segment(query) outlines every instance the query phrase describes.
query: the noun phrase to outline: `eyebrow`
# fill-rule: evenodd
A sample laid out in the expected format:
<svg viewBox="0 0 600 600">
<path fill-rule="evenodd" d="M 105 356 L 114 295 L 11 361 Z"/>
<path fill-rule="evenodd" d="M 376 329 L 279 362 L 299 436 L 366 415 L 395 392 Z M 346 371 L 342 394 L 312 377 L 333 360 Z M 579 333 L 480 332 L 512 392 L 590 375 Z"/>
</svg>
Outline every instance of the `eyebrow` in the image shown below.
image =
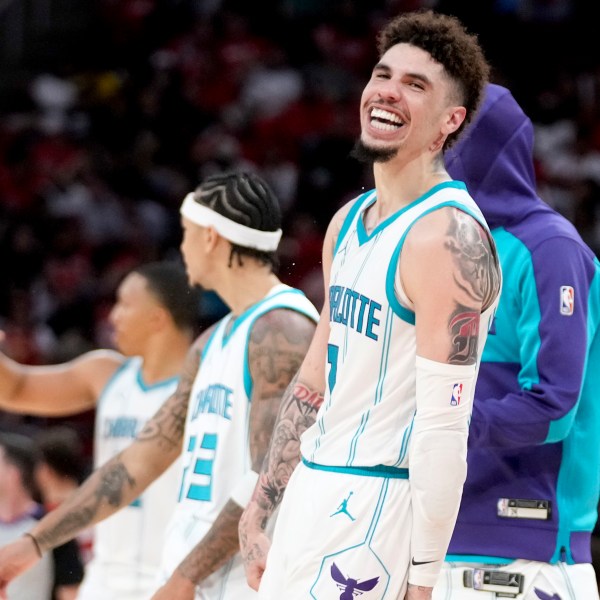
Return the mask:
<svg viewBox="0 0 600 600">
<path fill-rule="evenodd" d="M 425 84 L 430 85 L 431 81 L 427 76 L 421 73 L 413 72 L 408 72 L 403 76 L 413 79 L 421 81 Z M 378 62 L 373 68 L 373 72 L 380 71 L 390 74 L 392 71 L 391 67 L 386 64 L 382 62 Z"/>
</svg>

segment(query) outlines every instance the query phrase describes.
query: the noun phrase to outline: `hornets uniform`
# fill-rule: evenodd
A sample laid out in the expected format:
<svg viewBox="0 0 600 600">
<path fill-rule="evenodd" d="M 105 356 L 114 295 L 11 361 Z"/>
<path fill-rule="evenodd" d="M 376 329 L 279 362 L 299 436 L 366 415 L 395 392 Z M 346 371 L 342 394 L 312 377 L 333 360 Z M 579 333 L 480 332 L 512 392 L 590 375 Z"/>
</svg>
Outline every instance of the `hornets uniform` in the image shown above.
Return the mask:
<svg viewBox="0 0 600 600">
<path fill-rule="evenodd" d="M 414 223 L 429 212 L 445 207 L 455 207 L 471 215 L 487 229 L 484 218 L 460 181 L 444 182 L 389 217 L 368 234 L 364 226 L 363 214 L 376 200 L 375 190 L 362 195 L 354 202 L 342 226 L 334 250 L 329 287 L 330 331 L 327 355 L 327 389 L 315 423 L 301 438 L 302 462 L 294 472 L 287 487 L 275 530 L 275 534 L 259 596 L 268 600 L 283 596 L 295 600 L 363 597 L 396 599 L 405 587 L 410 556 L 411 512 L 409 463 L 411 435 L 416 405 L 416 356 L 415 315 L 399 281 L 399 262 L 405 238 Z M 494 307 L 480 315 L 478 352 L 482 350 Z M 448 394 L 448 404 L 461 400 L 450 387 Z M 463 324 L 473 334 L 477 331 L 475 322 Z M 316 557 L 314 547 L 328 549 Z M 471 398 L 474 390 L 466 389 L 461 392 Z"/>
<path fill-rule="evenodd" d="M 94 527 L 93 559 L 86 566 L 86 574 L 78 596 L 78 600 L 148 600 L 157 587 L 156 576 L 164 541 L 165 529 L 177 499 L 176 490 L 179 463 L 175 463 L 138 498 L 128 506 Z M 148 419 L 152 417 L 176 388 L 179 377 L 174 377 L 149 386 L 142 379 L 142 358 L 136 357 L 127 360 L 111 378 L 102 392 L 96 411 L 94 458 L 96 468 L 102 465 L 130 445 Z"/>
<path fill-rule="evenodd" d="M 252 385 L 248 362 L 248 345 L 252 327 L 256 320 L 269 311 L 284 308 L 299 312 L 316 321 L 319 313 L 301 291 L 279 284 L 262 300 L 235 318 L 231 313 L 218 322 L 202 353 L 199 369 L 190 394 L 184 440 L 182 470 L 179 488 L 179 501 L 168 529 L 162 565 L 162 580 L 166 580 L 192 548 L 203 538 L 230 497 L 235 486 L 251 469 L 249 441 L 249 422 Z M 203 600 L 238 600 L 257 595 L 247 585 L 242 562 L 239 554 L 208 578 L 198 588 L 197 597 Z"/>
<path fill-rule="evenodd" d="M 600 482 L 600 263 L 572 225 L 538 197 L 533 160 L 534 126 L 505 87 L 489 84 L 483 105 L 462 140 L 445 155 L 450 175 L 465 180 L 491 228 L 505 276 L 495 321 L 482 357 L 469 436 L 468 473 L 446 567 L 432 596 L 437 600 L 492 599 L 495 592 L 479 591 L 467 572 L 468 587 L 463 586 L 465 569 L 523 575 L 522 593 L 517 600 L 598 600 L 598 590 L 591 562 L 590 539 L 597 517 Z"/>
</svg>

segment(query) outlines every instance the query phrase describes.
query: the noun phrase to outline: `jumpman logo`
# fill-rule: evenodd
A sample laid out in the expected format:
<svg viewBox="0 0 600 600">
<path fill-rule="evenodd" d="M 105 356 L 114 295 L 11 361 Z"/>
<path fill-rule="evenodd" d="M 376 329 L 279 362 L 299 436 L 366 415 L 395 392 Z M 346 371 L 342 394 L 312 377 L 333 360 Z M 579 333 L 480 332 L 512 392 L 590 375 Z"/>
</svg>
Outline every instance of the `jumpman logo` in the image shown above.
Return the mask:
<svg viewBox="0 0 600 600">
<path fill-rule="evenodd" d="M 342 501 L 335 512 L 330 515 L 330 517 L 340 514 L 346 514 L 353 522 L 355 519 L 349 512 L 347 508 L 348 502 L 350 498 L 353 494 L 352 490 L 347 497 Z"/>
<path fill-rule="evenodd" d="M 551 596 L 547 593 L 537 588 L 534 588 L 534 591 L 537 597 L 541 600 L 561 600 L 560 596 L 558 594 L 554 594 Z"/>
</svg>

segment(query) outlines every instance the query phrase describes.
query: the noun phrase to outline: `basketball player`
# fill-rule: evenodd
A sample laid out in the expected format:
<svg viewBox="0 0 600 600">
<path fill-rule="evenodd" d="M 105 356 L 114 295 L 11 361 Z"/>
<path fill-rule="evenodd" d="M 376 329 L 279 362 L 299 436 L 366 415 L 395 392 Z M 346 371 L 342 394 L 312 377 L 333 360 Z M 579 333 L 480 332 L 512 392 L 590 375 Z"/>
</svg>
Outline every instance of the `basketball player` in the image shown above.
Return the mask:
<svg viewBox="0 0 600 600">
<path fill-rule="evenodd" d="M 282 284 L 272 271 L 280 235 L 281 214 L 277 200 L 262 179 L 252 174 L 236 173 L 208 178 L 184 200 L 181 209 L 184 234 L 181 247 L 190 282 L 215 291 L 232 311 L 198 338 L 189 352 L 178 389 L 147 424 L 134 443 L 92 475 L 76 494 L 30 531 L 31 536 L 0 550 L 0 581 L 2 585 L 38 559 L 34 540 L 42 553 L 77 534 L 78 530 L 102 519 L 126 505 L 178 457 L 184 442 L 178 504 L 167 533 L 162 573 L 169 578 L 153 598 L 161 598 L 238 600 L 257 596 L 247 585 L 239 551 L 238 520 L 252 493 L 270 438 L 282 395 L 300 365 L 314 333 L 318 312 L 301 292 Z"/>
<path fill-rule="evenodd" d="M 479 359 L 499 293 L 500 273 L 492 240 L 483 217 L 461 182 L 452 181 L 444 168 L 442 152 L 455 138 L 477 107 L 489 70 L 478 44 L 456 19 L 430 12 L 407 13 L 390 22 L 379 35 L 379 59 L 364 90 L 360 106 L 361 136 L 354 155 L 374 163 L 375 188 L 341 208 L 327 230 L 323 255 L 326 302 L 313 343 L 296 379 L 285 395 L 270 450 L 253 497 L 240 524 L 240 537 L 250 583 L 262 598 L 349 598 L 359 593 L 378 598 L 430 598 L 444 558 L 458 509 L 466 468 L 467 431 Z M 263 526 L 281 498 L 291 472 L 264 571 L 264 557 L 270 545 Z"/>
<path fill-rule="evenodd" d="M 533 126 L 508 90 L 500 86 L 489 85 L 480 112 L 459 144 L 445 155 L 448 172 L 466 183 L 491 227 L 505 275 L 497 316 L 482 358 L 469 434 L 468 473 L 461 505 L 443 574 L 432 596 L 440 600 L 485 600 L 501 593 L 525 600 L 598 600 L 598 590 L 590 552 L 590 538 L 597 516 L 600 476 L 600 406 L 597 399 L 600 386 L 600 264 L 571 224 L 537 196 L 533 162 Z"/>
<path fill-rule="evenodd" d="M 172 262 L 143 264 L 127 275 L 118 287 L 117 300 L 109 316 L 114 328 L 116 346 L 121 351 L 100 350 L 87 353 L 70 362 L 58 365 L 36 367 L 21 365 L 0 354 L 0 406 L 4 409 L 29 414 L 49 416 L 70 415 L 96 407 L 94 461 L 96 466 L 102 465 L 131 443 L 144 424 L 174 391 L 188 350 L 192 341 L 197 315 L 197 296 L 188 285 L 185 272 Z M 156 588 L 156 576 L 166 525 L 176 503 L 177 468 L 173 468 L 142 495 L 135 496 L 123 511 L 97 526 L 94 531 L 93 559 L 86 565 L 86 573 L 78 595 L 78 600 L 146 600 Z"/>
</svg>

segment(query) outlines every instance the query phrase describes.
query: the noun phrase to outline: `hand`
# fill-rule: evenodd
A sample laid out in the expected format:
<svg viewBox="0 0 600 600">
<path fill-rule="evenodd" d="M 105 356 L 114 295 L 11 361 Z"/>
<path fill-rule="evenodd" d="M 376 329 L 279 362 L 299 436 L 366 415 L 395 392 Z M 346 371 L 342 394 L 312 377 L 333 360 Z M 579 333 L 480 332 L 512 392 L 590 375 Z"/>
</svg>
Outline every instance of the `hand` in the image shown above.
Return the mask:
<svg viewBox="0 0 600 600">
<path fill-rule="evenodd" d="M 194 583 L 180 574 L 177 569 L 162 587 L 158 589 L 152 597 L 151 600 L 172 600 L 176 598 L 178 600 L 194 600 L 196 587 Z"/>
<path fill-rule="evenodd" d="M 241 554 L 243 559 L 247 582 L 250 587 L 256 591 L 258 591 L 263 574 L 266 567 L 266 558 L 270 548 L 271 542 L 267 535 L 263 532 L 259 530 L 255 530 L 252 532 L 245 532 L 244 536 L 240 537 L 241 549 Z"/>
<path fill-rule="evenodd" d="M 40 559 L 39 555 L 33 540 L 28 537 L 22 537 L 0 549 L 0 598 L 4 600 L 7 598 L 6 592 L 8 584 L 16 577 L 36 564 Z"/>
<path fill-rule="evenodd" d="M 418 586 L 409 584 L 405 598 L 405 600 L 431 600 L 433 588 L 432 587 Z"/>
</svg>

